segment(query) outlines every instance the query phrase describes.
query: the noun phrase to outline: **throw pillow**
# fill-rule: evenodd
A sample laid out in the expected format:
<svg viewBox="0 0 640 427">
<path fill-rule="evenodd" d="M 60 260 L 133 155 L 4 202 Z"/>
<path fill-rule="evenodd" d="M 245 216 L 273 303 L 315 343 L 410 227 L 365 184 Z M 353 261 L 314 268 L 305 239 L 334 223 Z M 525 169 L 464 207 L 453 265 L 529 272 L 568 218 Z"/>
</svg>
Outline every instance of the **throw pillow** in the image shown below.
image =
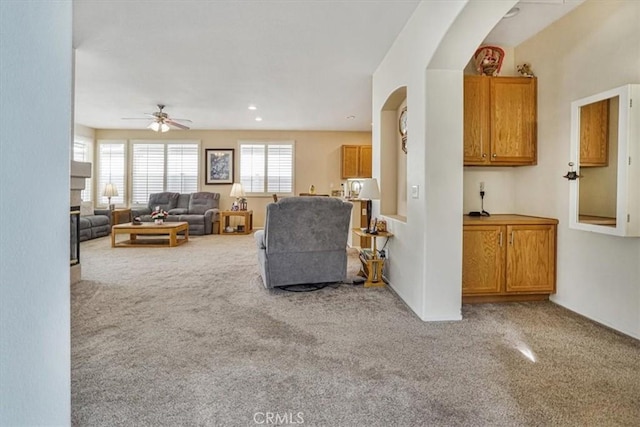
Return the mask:
<svg viewBox="0 0 640 427">
<path fill-rule="evenodd" d="M 89 216 L 94 215 L 94 211 L 93 204 L 91 201 L 82 201 L 80 207 L 80 216 Z"/>
</svg>

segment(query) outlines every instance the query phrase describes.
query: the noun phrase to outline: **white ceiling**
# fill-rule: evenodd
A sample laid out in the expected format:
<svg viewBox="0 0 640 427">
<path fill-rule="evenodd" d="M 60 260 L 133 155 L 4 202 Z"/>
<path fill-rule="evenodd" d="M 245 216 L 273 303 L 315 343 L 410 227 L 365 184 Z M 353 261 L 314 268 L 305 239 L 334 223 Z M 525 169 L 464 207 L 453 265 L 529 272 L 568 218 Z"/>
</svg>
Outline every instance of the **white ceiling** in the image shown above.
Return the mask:
<svg viewBox="0 0 640 427">
<path fill-rule="evenodd" d="M 98 129 L 144 129 L 149 121 L 121 120 L 125 117 L 142 117 L 157 110 L 156 104 L 163 103 L 170 117 L 192 119 L 191 129 L 371 130 L 371 76 L 418 4 L 419 0 L 388 0 L 366 1 L 340 0 L 128 0 L 74 0 L 74 45 L 76 52 L 75 121 L 80 124 Z M 520 5 L 521 14 L 501 22 L 487 38 L 487 42 L 508 46 L 516 46 L 583 0 L 523 0 Z M 259 108 L 253 112 L 247 109 L 251 103 Z M 264 118 L 261 122 L 254 121 L 257 116 Z"/>
</svg>

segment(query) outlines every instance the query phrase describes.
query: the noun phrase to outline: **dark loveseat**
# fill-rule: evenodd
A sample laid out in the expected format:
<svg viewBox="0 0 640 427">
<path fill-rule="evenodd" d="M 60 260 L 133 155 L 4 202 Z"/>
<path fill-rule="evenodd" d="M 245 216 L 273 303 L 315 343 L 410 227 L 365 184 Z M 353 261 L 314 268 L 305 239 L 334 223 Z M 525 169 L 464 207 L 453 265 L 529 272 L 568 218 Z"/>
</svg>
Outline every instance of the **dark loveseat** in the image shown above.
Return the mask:
<svg viewBox="0 0 640 427">
<path fill-rule="evenodd" d="M 80 230 L 79 237 L 80 242 L 109 235 L 111 230 L 111 226 L 110 211 L 107 209 L 96 209 L 94 210 L 91 202 L 82 202 L 80 211 L 79 226 Z"/>
<path fill-rule="evenodd" d="M 146 207 L 142 207 L 132 208 L 132 216 L 139 217 L 144 222 L 148 222 L 153 221 L 150 214 L 157 206 L 166 211 L 170 215 L 164 220 L 170 222 L 189 222 L 189 235 L 217 234 L 219 221 L 219 202 L 220 194 L 211 192 L 200 192 L 185 194 L 170 192 L 164 192 L 150 194 L 148 203 Z"/>
</svg>

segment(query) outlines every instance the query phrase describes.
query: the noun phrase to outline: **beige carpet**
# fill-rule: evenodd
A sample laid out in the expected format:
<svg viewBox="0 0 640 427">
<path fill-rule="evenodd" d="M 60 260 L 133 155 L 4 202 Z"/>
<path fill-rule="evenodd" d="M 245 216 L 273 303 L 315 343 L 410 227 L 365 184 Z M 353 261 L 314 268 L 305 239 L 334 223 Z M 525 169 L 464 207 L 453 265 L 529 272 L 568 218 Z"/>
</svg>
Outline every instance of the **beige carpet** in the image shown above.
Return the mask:
<svg viewBox="0 0 640 427">
<path fill-rule="evenodd" d="M 301 424 L 311 426 L 603 426 L 640 424 L 640 342 L 610 331 L 550 303 L 463 306 L 463 322 L 423 323 L 389 290 L 342 284 L 307 294 L 265 290 L 259 278 L 252 236 L 215 236 L 193 237 L 188 244 L 175 248 L 111 248 L 108 237 L 82 243 L 83 280 L 72 287 L 72 419 L 75 426 L 240 426 Z M 350 276 L 357 272 L 357 257 L 350 253 Z"/>
</svg>

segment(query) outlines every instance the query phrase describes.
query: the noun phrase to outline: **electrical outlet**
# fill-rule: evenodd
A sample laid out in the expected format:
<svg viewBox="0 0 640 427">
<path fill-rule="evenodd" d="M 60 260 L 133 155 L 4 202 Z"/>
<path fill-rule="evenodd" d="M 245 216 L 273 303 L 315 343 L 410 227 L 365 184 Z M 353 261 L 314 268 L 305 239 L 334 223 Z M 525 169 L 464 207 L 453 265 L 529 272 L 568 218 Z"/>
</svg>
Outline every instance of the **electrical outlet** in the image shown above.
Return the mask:
<svg viewBox="0 0 640 427">
<path fill-rule="evenodd" d="M 479 183 L 480 191 L 484 191 L 485 189 L 485 183 L 483 182 L 481 182 Z"/>
</svg>

